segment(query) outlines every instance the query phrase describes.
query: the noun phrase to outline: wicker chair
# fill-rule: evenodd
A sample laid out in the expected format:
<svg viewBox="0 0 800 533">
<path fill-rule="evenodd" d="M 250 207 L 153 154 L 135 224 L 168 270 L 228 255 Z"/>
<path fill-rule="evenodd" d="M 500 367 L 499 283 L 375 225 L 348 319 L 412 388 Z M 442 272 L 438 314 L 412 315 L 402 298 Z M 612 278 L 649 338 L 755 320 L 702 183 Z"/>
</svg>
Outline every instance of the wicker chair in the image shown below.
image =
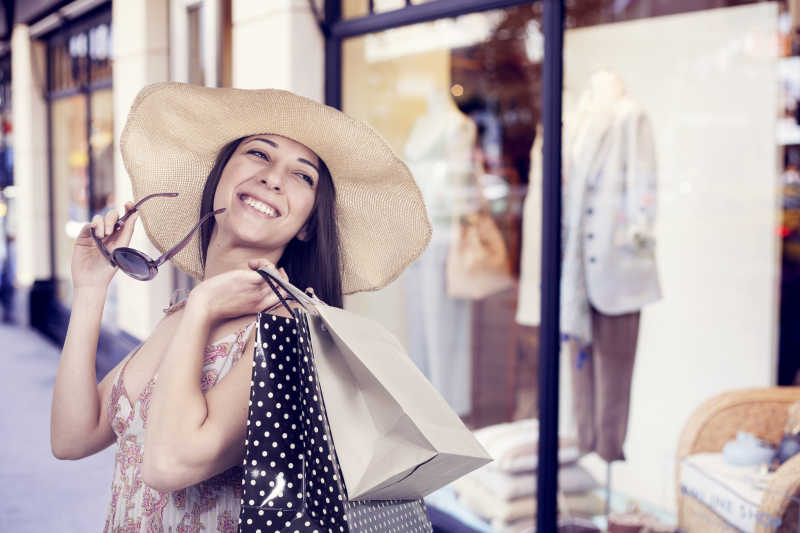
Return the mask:
<svg viewBox="0 0 800 533">
<path fill-rule="evenodd" d="M 680 530 L 689 533 L 709 533 L 737 531 L 701 502 L 690 496 L 681 493 L 680 482 L 681 459 L 691 454 L 707 452 L 720 452 L 726 442 L 735 437 L 737 431 L 746 431 L 771 442 L 778 442 L 782 435 L 788 406 L 800 399 L 800 387 L 774 387 L 742 390 L 721 394 L 707 401 L 695 410 L 684 427 L 679 442 L 675 471 L 678 523 Z M 780 525 L 757 523 L 755 533 L 798 533 L 798 510 L 800 506 L 800 455 L 796 455 L 780 467 L 771 481 L 760 504 L 760 516 L 780 517 Z"/>
</svg>

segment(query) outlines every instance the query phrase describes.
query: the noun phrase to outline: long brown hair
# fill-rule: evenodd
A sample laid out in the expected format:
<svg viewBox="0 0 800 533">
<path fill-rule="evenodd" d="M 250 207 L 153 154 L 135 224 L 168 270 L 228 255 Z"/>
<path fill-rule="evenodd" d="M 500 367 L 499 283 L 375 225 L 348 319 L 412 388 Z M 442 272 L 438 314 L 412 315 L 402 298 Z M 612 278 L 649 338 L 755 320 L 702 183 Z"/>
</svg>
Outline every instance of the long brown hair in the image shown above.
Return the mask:
<svg viewBox="0 0 800 533">
<path fill-rule="evenodd" d="M 277 266 L 285 269 L 291 283 L 302 289 L 312 287 L 319 298 L 329 305 L 343 307 L 343 301 L 339 255 L 339 236 L 335 217 L 336 193 L 330 172 L 323 160 L 319 159 L 319 176 L 314 207 L 305 226 L 306 240 L 301 240 L 295 237 L 288 243 Z M 216 160 L 206 180 L 202 196 L 200 217 L 213 210 L 215 193 L 224 168 L 240 144 L 246 136 L 227 143 L 219 152 Z M 210 217 L 200 230 L 202 264 L 205 269 L 206 256 L 215 222 L 214 217 Z"/>
</svg>

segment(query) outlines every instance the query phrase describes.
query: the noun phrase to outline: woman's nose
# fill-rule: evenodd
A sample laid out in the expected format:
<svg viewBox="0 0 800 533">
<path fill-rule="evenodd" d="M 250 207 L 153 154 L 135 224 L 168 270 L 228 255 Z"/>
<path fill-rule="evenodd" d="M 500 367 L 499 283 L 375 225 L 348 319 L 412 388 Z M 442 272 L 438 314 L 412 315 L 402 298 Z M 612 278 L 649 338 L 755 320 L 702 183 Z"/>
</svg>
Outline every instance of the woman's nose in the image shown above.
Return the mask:
<svg viewBox="0 0 800 533">
<path fill-rule="evenodd" d="M 267 172 L 262 174 L 259 178 L 260 182 L 265 185 L 272 190 L 276 191 L 280 191 L 282 188 L 282 181 L 280 177 L 276 172 Z"/>
</svg>

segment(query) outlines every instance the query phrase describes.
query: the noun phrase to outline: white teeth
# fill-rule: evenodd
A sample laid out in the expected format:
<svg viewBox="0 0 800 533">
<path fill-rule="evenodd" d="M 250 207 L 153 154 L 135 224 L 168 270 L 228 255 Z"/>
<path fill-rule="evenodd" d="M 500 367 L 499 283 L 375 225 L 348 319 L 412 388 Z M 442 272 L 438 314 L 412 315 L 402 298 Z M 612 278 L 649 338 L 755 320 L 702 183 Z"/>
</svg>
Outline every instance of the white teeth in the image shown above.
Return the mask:
<svg viewBox="0 0 800 533">
<path fill-rule="evenodd" d="M 276 217 L 277 213 L 269 206 L 250 197 L 245 197 L 244 202 L 248 205 L 256 209 L 270 217 Z"/>
</svg>

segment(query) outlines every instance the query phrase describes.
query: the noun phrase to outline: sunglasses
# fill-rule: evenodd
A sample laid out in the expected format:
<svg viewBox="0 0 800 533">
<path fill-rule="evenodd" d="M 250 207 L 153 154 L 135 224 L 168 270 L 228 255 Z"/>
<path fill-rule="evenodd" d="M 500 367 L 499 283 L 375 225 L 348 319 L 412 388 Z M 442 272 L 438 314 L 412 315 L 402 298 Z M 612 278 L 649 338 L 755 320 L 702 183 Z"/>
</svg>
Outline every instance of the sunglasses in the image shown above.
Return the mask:
<svg viewBox="0 0 800 533">
<path fill-rule="evenodd" d="M 109 252 L 95 233 L 94 228 L 90 228 L 91 235 L 102 253 L 114 267 L 120 268 L 123 272 L 137 280 L 145 281 L 153 279 L 158 272 L 158 267 L 175 255 L 188 243 L 195 232 L 211 216 L 224 212 L 224 207 L 206 214 L 179 243 L 158 258 L 154 260 L 143 252 L 129 247 L 119 247 Z M 110 235 L 116 232 L 124 226 L 124 222 L 147 200 L 158 197 L 176 197 L 179 193 L 156 193 L 146 196 L 136 203 L 131 210 L 117 220 Z"/>
</svg>

